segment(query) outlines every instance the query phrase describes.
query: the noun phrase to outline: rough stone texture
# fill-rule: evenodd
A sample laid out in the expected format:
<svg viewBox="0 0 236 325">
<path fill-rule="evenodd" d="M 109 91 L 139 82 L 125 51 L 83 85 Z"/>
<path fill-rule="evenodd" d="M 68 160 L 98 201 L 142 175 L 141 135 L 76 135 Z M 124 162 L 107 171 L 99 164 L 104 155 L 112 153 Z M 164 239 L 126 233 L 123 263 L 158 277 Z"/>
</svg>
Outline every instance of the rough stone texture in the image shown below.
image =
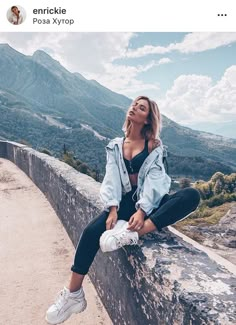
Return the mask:
<svg viewBox="0 0 236 325">
<path fill-rule="evenodd" d="M 187 324 L 201 325 L 206 324 L 225 325 L 236 324 L 236 272 L 231 272 L 224 266 L 218 263 L 202 251 L 182 239 L 167 229 L 161 232 L 153 232 L 141 238 L 139 246 L 128 246 L 112 253 L 103 254 L 99 251 L 91 268 L 89 274 L 114 324 L 148 325 Z M 81 233 L 84 228 L 102 209 L 98 194 L 100 185 L 91 178 L 77 172 L 70 167 L 54 158 L 15 143 L 6 143 L 5 158 L 9 159 L 25 171 L 46 196 L 58 215 L 74 244 L 76 246 Z M 5 144 L 0 142 L 0 147 Z M 0 153 L 5 151 L 0 149 Z"/>
<path fill-rule="evenodd" d="M 236 249 L 235 251 L 236 245 L 236 206 L 234 202 L 231 202 L 231 207 L 226 214 L 222 217 L 218 223 L 214 225 L 210 225 L 206 226 L 201 224 L 196 226 L 188 225 L 183 228 L 187 231 L 189 231 L 200 238 L 204 246 L 209 247 L 214 250 L 220 255 L 236 265 Z"/>
<path fill-rule="evenodd" d="M 0 148 L 0 157 L 6 157 L 6 142 L 1 141 L 1 138 L 0 141 L 0 145 L 1 143 Z"/>
</svg>

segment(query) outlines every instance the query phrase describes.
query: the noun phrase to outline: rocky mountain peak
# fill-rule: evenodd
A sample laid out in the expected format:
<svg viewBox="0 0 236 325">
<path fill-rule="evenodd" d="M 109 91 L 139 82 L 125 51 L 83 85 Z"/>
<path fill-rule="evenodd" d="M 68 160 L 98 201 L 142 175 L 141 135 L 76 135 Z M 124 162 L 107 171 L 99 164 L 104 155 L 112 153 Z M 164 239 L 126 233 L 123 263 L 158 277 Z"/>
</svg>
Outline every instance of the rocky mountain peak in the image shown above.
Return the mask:
<svg viewBox="0 0 236 325">
<path fill-rule="evenodd" d="M 42 50 L 38 50 L 34 52 L 33 57 L 36 58 L 42 58 L 50 60 L 50 61 L 53 60 L 51 56 L 44 51 Z"/>
<path fill-rule="evenodd" d="M 44 51 L 42 50 L 38 50 L 36 51 L 35 51 L 31 58 L 38 63 L 45 66 L 46 67 L 52 66 L 55 67 L 62 69 L 64 69 L 58 61 L 54 59 L 48 54 Z"/>
<path fill-rule="evenodd" d="M 9 57 L 16 56 L 21 57 L 25 56 L 24 55 L 13 48 L 8 44 L 6 43 L 1 43 L 0 46 L 0 51 L 1 55 L 7 55 Z"/>
</svg>

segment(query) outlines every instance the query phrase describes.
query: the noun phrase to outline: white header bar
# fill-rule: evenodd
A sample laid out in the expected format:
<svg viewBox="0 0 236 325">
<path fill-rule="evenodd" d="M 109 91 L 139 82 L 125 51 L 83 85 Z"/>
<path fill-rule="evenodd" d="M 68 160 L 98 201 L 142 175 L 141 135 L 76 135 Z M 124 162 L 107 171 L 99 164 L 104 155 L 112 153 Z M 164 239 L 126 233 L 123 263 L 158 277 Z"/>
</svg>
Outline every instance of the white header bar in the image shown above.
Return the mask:
<svg viewBox="0 0 236 325">
<path fill-rule="evenodd" d="M 236 32 L 236 4 L 235 0 L 200 0 L 196 1 L 190 0 L 166 0 L 162 1 L 154 0 L 139 1 L 129 0 L 102 0 L 98 1 L 94 0 L 77 1 L 73 0 L 61 1 L 47 0 L 34 0 L 30 4 L 28 0 L 18 0 L 15 2 L 11 0 L 6 0 L 1 4 L 0 11 L 1 32 L 94 32 L 142 32 L 176 32 L 193 31 L 202 32 Z M 12 12 L 12 6 L 16 6 L 20 11 L 19 18 Z"/>
</svg>

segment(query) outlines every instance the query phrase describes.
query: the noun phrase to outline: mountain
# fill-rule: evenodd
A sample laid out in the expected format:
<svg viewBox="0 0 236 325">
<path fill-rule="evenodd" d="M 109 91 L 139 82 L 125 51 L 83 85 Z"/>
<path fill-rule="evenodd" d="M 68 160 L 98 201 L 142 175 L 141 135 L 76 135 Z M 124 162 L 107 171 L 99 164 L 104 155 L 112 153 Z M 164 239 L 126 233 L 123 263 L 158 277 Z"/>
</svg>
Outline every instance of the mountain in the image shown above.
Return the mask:
<svg viewBox="0 0 236 325">
<path fill-rule="evenodd" d="M 64 144 L 65 144 L 69 151 L 73 151 L 76 156 L 93 167 L 100 164 L 104 169 L 104 164 L 105 154 L 104 149 L 106 141 L 102 141 L 91 132 L 83 128 L 78 122 L 74 124 L 73 128 L 68 125 L 64 124 L 62 120 L 54 117 L 55 112 L 51 111 L 46 114 L 46 108 L 35 102 L 24 98 L 13 91 L 9 92 L 5 90 L 0 90 L 0 112 L 1 116 L 0 121 L 0 138 L 20 142 L 25 141 L 37 150 L 47 149 L 51 151 L 55 156 L 60 157 L 62 156 Z"/>
<path fill-rule="evenodd" d="M 217 161 L 221 162 L 234 168 L 235 171 L 236 163 L 236 139 L 226 138 L 222 136 L 206 132 L 201 131 L 193 130 L 187 127 L 184 127 L 173 121 L 163 116 L 163 125 L 162 138 L 163 142 L 167 144 L 169 151 L 179 156 L 198 156 L 211 159 Z"/>
<path fill-rule="evenodd" d="M 191 124 L 191 128 L 204 131 L 206 132 L 210 132 L 216 134 L 226 137 L 232 138 L 236 139 L 236 120 L 232 120 L 234 121 L 220 122 L 214 122 L 216 123 L 210 122 L 204 122 Z"/>
<path fill-rule="evenodd" d="M 58 114 L 70 119 L 78 119 L 82 122 L 91 124 L 98 127 L 109 128 L 112 134 L 115 129 L 118 133 L 122 124 L 112 123 L 114 116 L 118 121 L 123 119 L 124 114 L 123 110 L 130 104 L 131 100 L 122 95 L 120 95 L 108 90 L 105 92 L 100 90 L 98 86 L 88 80 L 82 78 L 76 74 L 71 73 L 61 66 L 60 63 L 54 60 L 48 55 L 42 51 L 36 51 L 33 56 L 26 56 L 16 51 L 7 45 L 0 45 L 0 88 L 9 89 L 14 91 L 29 99 L 36 101 L 52 110 L 56 110 Z"/>
<path fill-rule="evenodd" d="M 23 139 L 31 143 L 34 148 L 45 147 L 57 155 L 61 152 L 64 142 L 69 148 L 74 150 L 76 156 L 93 167 L 98 163 L 104 171 L 105 152 L 104 147 L 110 137 L 123 136 L 122 128 L 126 111 L 132 100 L 103 86 L 94 80 L 88 80 L 79 73 L 71 73 L 46 53 L 40 50 L 36 51 L 32 56 L 23 55 L 6 44 L 0 44 L 0 110 L 1 114 L 0 127 L 0 136 L 15 141 Z M 236 140 L 226 138 L 205 132 L 197 131 L 181 126 L 163 115 L 163 128 L 161 136 L 164 144 L 168 145 L 170 153 L 179 156 L 199 156 L 219 162 L 236 170 Z M 205 164 L 210 163 L 206 159 Z"/>
<path fill-rule="evenodd" d="M 130 104 L 130 100 L 123 95 L 118 94 L 104 87 L 94 80 L 88 80 L 78 73 L 72 73 L 67 70 L 57 61 L 53 59 L 47 54 L 44 51 L 38 50 L 33 54 L 32 58 L 34 61 L 40 64 L 50 71 L 54 75 L 59 77 L 63 85 L 69 92 L 73 92 L 73 96 L 84 96 L 88 97 L 92 99 L 96 98 L 96 101 L 99 101 L 102 105 L 110 105 L 113 100 L 117 107 L 123 108 Z M 76 90 L 76 94 L 72 91 Z"/>
</svg>

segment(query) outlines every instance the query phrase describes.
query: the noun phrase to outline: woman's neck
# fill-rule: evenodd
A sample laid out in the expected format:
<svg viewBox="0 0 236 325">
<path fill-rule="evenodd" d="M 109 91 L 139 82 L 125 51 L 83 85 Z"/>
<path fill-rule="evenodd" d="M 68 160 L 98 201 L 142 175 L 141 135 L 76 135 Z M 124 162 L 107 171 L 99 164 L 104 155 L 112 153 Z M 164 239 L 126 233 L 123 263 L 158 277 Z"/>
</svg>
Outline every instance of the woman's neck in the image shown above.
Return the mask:
<svg viewBox="0 0 236 325">
<path fill-rule="evenodd" d="M 142 128 L 135 127 L 135 128 L 132 127 L 128 136 L 129 137 L 125 137 L 132 141 L 142 140 L 143 138 L 143 137 L 141 133 Z"/>
</svg>

